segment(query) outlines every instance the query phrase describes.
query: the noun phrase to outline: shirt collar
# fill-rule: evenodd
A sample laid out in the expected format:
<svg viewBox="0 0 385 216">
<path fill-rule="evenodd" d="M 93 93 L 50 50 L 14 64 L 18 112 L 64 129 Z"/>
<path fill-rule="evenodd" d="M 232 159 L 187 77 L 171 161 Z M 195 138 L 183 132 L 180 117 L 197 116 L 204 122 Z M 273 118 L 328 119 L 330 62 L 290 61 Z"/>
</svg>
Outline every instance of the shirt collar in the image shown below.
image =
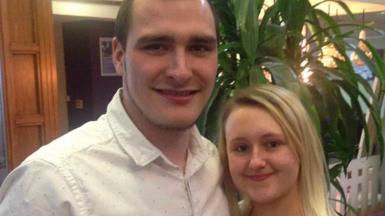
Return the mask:
<svg viewBox="0 0 385 216">
<path fill-rule="evenodd" d="M 137 128 L 129 117 L 125 110 L 120 96 L 122 89 L 119 89 L 114 96 L 107 108 L 107 116 L 108 122 L 118 143 L 121 147 L 134 161 L 136 165 L 144 167 L 158 158 L 162 158 L 167 163 L 172 164 L 162 153 L 159 149 L 154 146 Z M 208 159 L 209 155 L 208 145 L 213 145 L 201 136 L 195 125 L 192 129 L 192 136 L 189 148 L 190 152 L 187 167 L 191 163 L 195 164 L 190 168 L 195 170 L 197 166 L 201 164 Z"/>
</svg>

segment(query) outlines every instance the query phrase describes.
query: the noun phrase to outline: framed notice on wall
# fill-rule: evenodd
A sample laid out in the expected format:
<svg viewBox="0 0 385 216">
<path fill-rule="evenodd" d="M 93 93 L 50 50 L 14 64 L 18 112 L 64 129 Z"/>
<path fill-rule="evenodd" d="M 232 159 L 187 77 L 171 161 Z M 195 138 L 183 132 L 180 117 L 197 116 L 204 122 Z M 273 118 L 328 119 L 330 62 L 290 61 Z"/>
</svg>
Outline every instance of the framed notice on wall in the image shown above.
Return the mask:
<svg viewBox="0 0 385 216">
<path fill-rule="evenodd" d="M 115 70 L 112 59 L 112 38 L 110 37 L 100 37 L 99 40 L 100 60 L 100 64 L 101 76 L 118 76 L 118 75 Z"/>
</svg>

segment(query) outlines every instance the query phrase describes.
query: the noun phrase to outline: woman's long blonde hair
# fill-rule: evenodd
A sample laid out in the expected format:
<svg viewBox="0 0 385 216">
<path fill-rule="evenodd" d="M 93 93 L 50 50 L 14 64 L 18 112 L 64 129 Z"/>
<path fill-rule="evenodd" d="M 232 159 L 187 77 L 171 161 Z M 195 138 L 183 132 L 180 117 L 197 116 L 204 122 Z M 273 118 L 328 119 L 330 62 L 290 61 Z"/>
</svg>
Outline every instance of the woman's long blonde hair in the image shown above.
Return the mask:
<svg viewBox="0 0 385 216">
<path fill-rule="evenodd" d="M 229 202 L 232 216 L 248 216 L 252 207 L 250 202 L 247 197 L 238 193 L 230 177 L 228 166 L 228 160 L 226 152 L 226 143 L 224 127 L 229 116 L 233 111 L 240 107 L 248 106 L 262 108 L 269 112 L 282 128 L 290 147 L 300 162 L 300 171 L 298 181 L 300 193 L 302 200 L 303 212 L 305 216 L 327 216 L 336 215 L 333 209 L 329 206 L 328 195 L 328 187 L 329 183 L 327 171 L 327 165 L 325 161 L 324 153 L 318 133 L 309 115 L 300 101 L 295 94 L 281 87 L 273 85 L 261 85 L 256 87 L 252 87 L 238 92 L 229 101 L 222 112 L 220 120 L 219 145 L 220 156 L 225 168 L 224 179 L 224 189 Z M 239 208 L 238 201 L 243 199 L 243 209 Z"/>
</svg>

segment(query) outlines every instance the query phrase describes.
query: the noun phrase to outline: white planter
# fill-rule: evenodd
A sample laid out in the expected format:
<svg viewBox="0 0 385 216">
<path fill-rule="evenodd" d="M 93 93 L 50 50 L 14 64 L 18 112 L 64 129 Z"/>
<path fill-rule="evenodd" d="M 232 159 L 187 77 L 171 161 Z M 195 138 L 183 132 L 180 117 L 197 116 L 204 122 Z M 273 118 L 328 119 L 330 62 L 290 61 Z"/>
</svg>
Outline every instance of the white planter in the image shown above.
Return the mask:
<svg viewBox="0 0 385 216">
<path fill-rule="evenodd" d="M 347 175 L 342 174 L 339 179 L 349 204 L 353 207 L 360 210 L 360 212 L 366 212 L 380 205 L 385 205 L 385 163 L 384 161 L 381 167 L 380 163 L 380 159 L 379 155 L 378 155 L 353 160 L 349 165 Z M 341 200 L 341 194 L 331 185 L 330 193 L 332 204 L 338 212 L 343 213 L 343 207 L 342 203 L 334 200 Z"/>
</svg>

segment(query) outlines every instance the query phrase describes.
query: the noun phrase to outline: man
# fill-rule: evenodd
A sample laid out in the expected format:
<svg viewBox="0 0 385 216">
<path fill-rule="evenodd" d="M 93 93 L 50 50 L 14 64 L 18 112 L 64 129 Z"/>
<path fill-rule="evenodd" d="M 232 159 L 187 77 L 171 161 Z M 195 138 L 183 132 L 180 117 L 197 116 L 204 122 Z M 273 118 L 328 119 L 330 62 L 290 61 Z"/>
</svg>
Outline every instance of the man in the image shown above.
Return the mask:
<svg viewBox="0 0 385 216">
<path fill-rule="evenodd" d="M 7 177 L 0 191 L 0 215 L 105 215 L 109 216 L 130 215 L 134 216 L 145 215 L 155 216 L 160 215 L 178 216 L 183 215 L 211 216 L 215 215 L 228 216 L 227 202 L 220 187 L 221 169 L 215 147 L 199 134 L 194 124 L 209 97 L 213 87 L 216 74 L 217 60 L 217 38 L 213 12 L 206 0 L 132 0 L 123 2 L 117 18 L 116 33 L 117 37 L 113 39 L 113 60 L 117 72 L 123 76 L 123 88 L 118 91 L 108 106 L 107 113 L 94 122 L 90 122 L 43 147 L 28 158 Z"/>
</svg>

